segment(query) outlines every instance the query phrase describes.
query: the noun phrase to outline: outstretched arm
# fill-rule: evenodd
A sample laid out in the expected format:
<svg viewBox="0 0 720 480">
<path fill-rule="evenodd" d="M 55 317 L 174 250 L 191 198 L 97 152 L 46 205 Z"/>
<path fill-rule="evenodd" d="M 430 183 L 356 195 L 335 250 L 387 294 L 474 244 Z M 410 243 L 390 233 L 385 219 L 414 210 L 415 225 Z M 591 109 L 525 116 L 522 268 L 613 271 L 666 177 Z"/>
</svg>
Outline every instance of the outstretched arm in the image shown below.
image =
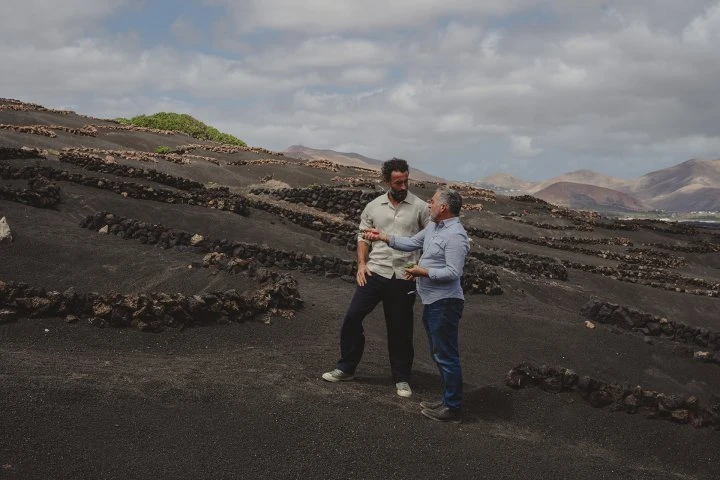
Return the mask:
<svg viewBox="0 0 720 480">
<path fill-rule="evenodd" d="M 381 232 L 375 229 L 369 229 L 362 233 L 363 238 L 372 241 L 385 241 L 390 247 L 398 250 L 407 252 L 416 250 L 423 247 L 425 234 L 425 229 L 420 231 L 412 237 L 406 237 L 394 235 L 388 235 L 387 233 Z"/>
</svg>

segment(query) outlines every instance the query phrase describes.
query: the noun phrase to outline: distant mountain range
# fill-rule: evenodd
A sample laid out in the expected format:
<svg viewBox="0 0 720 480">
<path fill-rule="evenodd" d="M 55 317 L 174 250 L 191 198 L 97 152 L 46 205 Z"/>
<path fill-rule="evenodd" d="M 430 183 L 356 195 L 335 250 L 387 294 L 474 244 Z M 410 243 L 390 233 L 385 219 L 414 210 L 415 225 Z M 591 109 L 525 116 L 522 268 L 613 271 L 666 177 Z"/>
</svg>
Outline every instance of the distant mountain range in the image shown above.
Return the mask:
<svg viewBox="0 0 720 480">
<path fill-rule="evenodd" d="M 654 171 L 634 180 L 621 179 L 589 170 L 577 170 L 540 182 L 527 181 L 504 173 L 497 173 L 471 183 L 507 195 L 529 194 L 555 204 L 574 208 L 600 211 L 633 212 L 660 210 L 671 212 L 720 211 L 720 160 L 699 160 L 693 159 L 665 169 Z M 343 165 L 379 170 L 383 161 L 354 153 L 348 153 L 325 149 L 317 149 L 293 144 L 282 153 L 301 160 L 327 160 Z M 447 182 L 447 180 L 427 173 L 411 165 L 411 179 L 420 181 Z"/>
<path fill-rule="evenodd" d="M 656 209 L 674 212 L 707 211 L 720 211 L 720 160 L 697 160 L 693 159 L 668 168 L 651 172 L 635 180 L 625 180 L 587 170 L 580 170 L 567 173 L 542 182 L 530 182 L 505 174 L 495 174 L 481 179 L 473 183 L 483 187 L 493 189 L 498 193 L 514 195 L 529 194 L 555 204 L 582 209 L 624 211 L 640 211 Z"/>
<path fill-rule="evenodd" d="M 342 165 L 359 167 L 371 169 L 379 171 L 383 161 L 364 156 L 356 153 L 347 153 L 330 150 L 316 149 L 299 145 L 293 145 L 284 150 L 284 154 L 291 157 L 302 160 L 328 160 Z M 410 161 L 410 180 L 441 182 L 448 182 L 444 179 L 427 173 L 414 167 Z"/>
</svg>

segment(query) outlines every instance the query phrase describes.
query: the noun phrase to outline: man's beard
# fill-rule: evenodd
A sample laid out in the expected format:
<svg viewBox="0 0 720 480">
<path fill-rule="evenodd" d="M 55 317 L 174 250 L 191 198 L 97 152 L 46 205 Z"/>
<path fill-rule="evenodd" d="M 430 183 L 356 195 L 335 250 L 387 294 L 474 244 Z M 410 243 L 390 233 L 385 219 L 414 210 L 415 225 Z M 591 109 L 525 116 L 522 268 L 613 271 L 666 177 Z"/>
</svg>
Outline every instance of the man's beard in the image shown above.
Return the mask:
<svg viewBox="0 0 720 480">
<path fill-rule="evenodd" d="M 392 198 L 397 201 L 403 201 L 407 196 L 407 190 L 402 190 L 396 191 L 390 188 L 389 193 Z"/>
</svg>

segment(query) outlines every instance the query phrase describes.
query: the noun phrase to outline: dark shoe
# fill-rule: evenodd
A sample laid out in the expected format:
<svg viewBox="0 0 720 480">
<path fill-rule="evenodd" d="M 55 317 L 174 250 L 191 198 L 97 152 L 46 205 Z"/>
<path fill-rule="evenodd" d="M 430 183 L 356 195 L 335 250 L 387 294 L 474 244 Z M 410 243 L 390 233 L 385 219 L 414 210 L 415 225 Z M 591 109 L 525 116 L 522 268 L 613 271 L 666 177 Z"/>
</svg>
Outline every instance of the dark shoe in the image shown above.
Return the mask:
<svg viewBox="0 0 720 480">
<path fill-rule="evenodd" d="M 441 400 L 437 400 L 439 401 L 421 401 L 419 405 L 422 409 L 426 409 L 435 410 L 443 406 L 444 406 L 444 402 Z"/>
<path fill-rule="evenodd" d="M 459 410 L 450 409 L 444 406 L 436 409 L 424 409 L 420 412 L 425 416 L 436 421 L 451 423 L 461 423 L 461 417 Z"/>
</svg>

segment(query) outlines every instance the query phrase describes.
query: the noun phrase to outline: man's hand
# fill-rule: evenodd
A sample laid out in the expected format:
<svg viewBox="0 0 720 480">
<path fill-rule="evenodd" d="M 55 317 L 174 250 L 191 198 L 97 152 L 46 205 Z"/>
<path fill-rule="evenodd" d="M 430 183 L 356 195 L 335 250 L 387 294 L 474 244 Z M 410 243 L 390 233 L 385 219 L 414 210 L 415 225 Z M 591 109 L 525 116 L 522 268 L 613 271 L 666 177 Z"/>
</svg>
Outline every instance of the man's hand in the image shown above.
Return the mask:
<svg viewBox="0 0 720 480">
<path fill-rule="evenodd" d="M 374 228 L 372 228 L 362 231 L 362 235 L 364 239 L 371 241 L 382 241 L 387 242 L 389 239 L 387 235 Z"/>
<path fill-rule="evenodd" d="M 426 277 L 429 275 L 429 271 L 425 268 L 416 265 L 412 265 L 414 266 L 405 269 L 405 276 L 406 280 L 413 280 L 417 277 Z"/>
<path fill-rule="evenodd" d="M 362 287 L 366 285 L 367 281 L 366 276 L 372 276 L 371 270 L 367 269 L 366 264 L 358 264 L 358 270 L 356 276 L 356 280 L 358 285 Z"/>
</svg>

